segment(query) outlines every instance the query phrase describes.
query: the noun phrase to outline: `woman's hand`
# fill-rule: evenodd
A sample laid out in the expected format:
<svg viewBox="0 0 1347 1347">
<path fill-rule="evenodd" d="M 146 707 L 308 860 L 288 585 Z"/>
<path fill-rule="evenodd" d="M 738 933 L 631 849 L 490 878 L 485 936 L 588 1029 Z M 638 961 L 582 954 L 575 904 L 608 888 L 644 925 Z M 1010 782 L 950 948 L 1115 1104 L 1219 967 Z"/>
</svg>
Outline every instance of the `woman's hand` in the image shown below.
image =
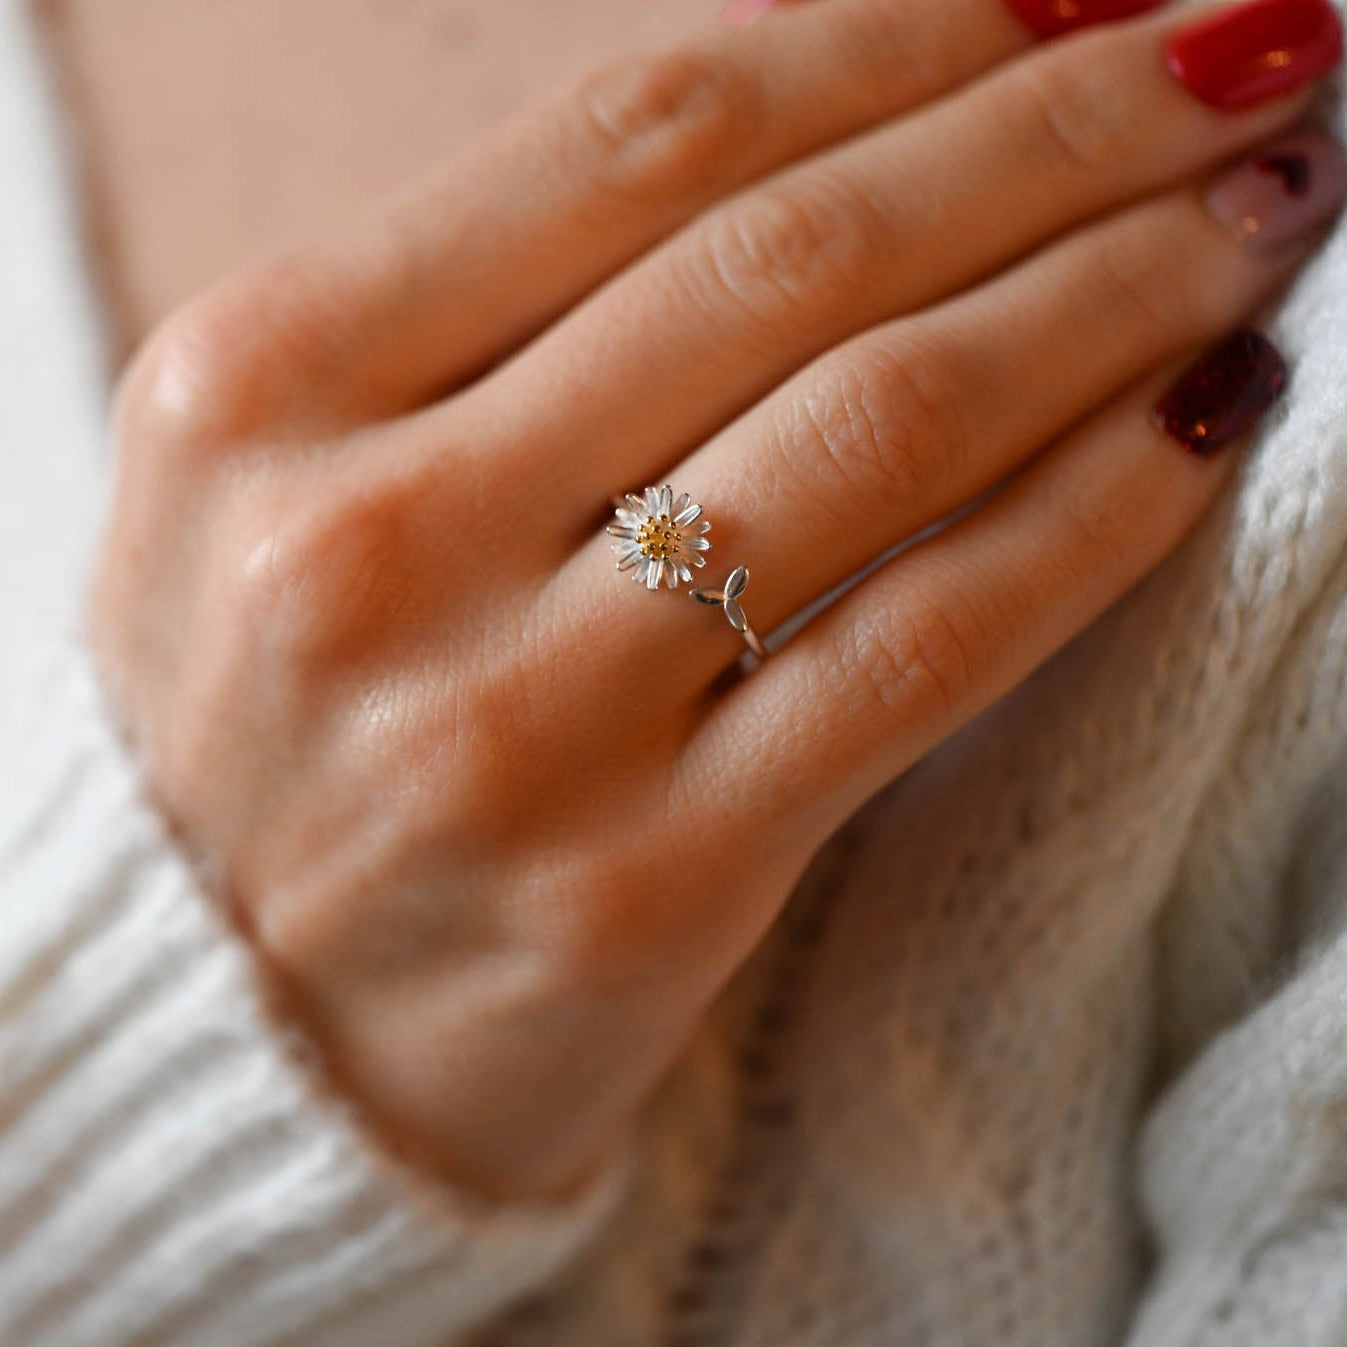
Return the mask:
<svg viewBox="0 0 1347 1347">
<path fill-rule="evenodd" d="M 1276 392 L 1276 356 L 1252 339 L 1230 346 L 1154 418 L 1153 405 L 1197 349 L 1226 333 L 1288 276 L 1344 192 L 1342 156 L 1321 135 L 1299 134 L 1274 146 L 1340 48 L 1336 24 L 1319 0 L 1268 0 L 1194 37 L 1192 13 L 1119 22 L 1042 49 L 1002 0 L 821 0 L 594 77 L 348 230 L 234 278 L 174 317 L 151 339 L 120 390 L 120 490 L 93 598 L 101 667 L 163 807 L 217 882 L 335 1071 L 395 1147 L 443 1175 L 496 1197 L 554 1195 L 585 1179 L 663 1073 L 701 1012 L 756 944 L 814 851 L 869 795 L 1036 667 L 1178 543 L 1225 480 L 1229 459 L 1184 452 L 1233 438 Z M 750 566 L 749 616 L 767 632 L 900 541 L 975 501 L 976 508 L 874 572 L 746 679 L 727 678 L 744 646 L 715 611 L 613 573 L 610 498 L 668 480 L 714 520 L 704 585 Z"/>
</svg>

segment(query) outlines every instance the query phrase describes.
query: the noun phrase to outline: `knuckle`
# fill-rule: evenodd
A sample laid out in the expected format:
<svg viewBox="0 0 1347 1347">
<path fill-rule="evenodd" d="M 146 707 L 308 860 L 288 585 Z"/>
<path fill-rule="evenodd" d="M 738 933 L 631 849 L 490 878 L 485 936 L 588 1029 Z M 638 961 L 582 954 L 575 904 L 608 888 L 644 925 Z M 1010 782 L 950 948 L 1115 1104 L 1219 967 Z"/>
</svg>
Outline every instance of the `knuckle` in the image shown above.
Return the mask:
<svg viewBox="0 0 1347 1347">
<path fill-rule="evenodd" d="M 362 660 L 375 658 L 393 634 L 395 624 L 417 616 L 425 601 L 414 587 L 416 564 L 405 546 L 401 503 L 396 495 L 372 489 L 359 496 L 273 510 L 264 522 L 245 529 L 239 547 L 231 553 L 230 604 L 245 635 L 243 646 L 263 652 L 266 663 L 291 683 L 319 686 Z"/>
<path fill-rule="evenodd" d="M 1070 472 L 1060 474 L 1051 487 L 1049 510 L 1062 532 L 1065 545 L 1060 550 L 1061 561 L 1069 569 L 1065 583 L 1078 585 L 1080 573 L 1099 569 L 1130 570 L 1136 556 L 1146 553 L 1150 531 L 1145 515 L 1119 508 L 1115 493 L 1101 489 L 1098 480 Z"/>
<path fill-rule="evenodd" d="M 976 634 L 976 628 L 952 614 L 946 605 L 927 598 L 917 598 L 899 610 L 886 627 L 864 626 L 851 633 L 842 656 L 843 674 L 883 719 L 896 719 L 903 723 L 926 722 L 944 725 L 959 715 L 975 693 L 979 670 L 985 665 L 985 640 Z"/>
<path fill-rule="evenodd" d="M 1119 93 L 1101 76 L 1114 67 L 1097 49 L 1097 44 L 1087 41 L 1076 45 L 1067 56 L 1058 51 L 1021 64 L 1012 77 L 1011 91 L 1026 122 L 1030 141 L 1056 165 L 1094 184 L 1103 171 L 1113 178 L 1126 147 L 1120 128 Z"/>
<path fill-rule="evenodd" d="M 316 522 L 316 514 L 300 518 L 290 515 L 275 518 L 249 532 L 240 545 L 230 604 L 253 634 L 257 644 L 282 657 L 280 662 L 287 667 L 294 665 L 296 652 L 318 648 L 331 620 L 319 590 L 337 577 L 337 568 L 325 553 L 330 534 Z"/>
<path fill-rule="evenodd" d="M 719 177 L 742 143 L 744 126 L 753 124 L 757 99 L 752 85 L 724 63 L 690 46 L 602 68 L 581 81 L 571 101 L 571 115 L 560 118 L 562 139 L 572 148 L 567 158 L 582 165 L 588 175 L 598 169 L 600 185 L 610 196 L 640 207 L 667 200 L 672 191 L 686 190 Z"/>
<path fill-rule="evenodd" d="M 731 296 L 745 315 L 776 330 L 784 315 L 809 313 L 855 296 L 872 270 L 879 251 L 875 221 L 878 211 L 856 188 L 814 169 L 808 174 L 764 186 L 708 217 L 697 236 L 692 258 L 694 288 L 710 283 L 715 297 Z"/>
<path fill-rule="evenodd" d="M 1086 283 L 1092 287 L 1089 292 L 1101 297 L 1104 311 L 1117 313 L 1123 330 L 1139 330 L 1161 350 L 1188 339 L 1194 325 L 1197 288 L 1189 278 L 1190 268 L 1175 265 L 1174 247 L 1156 247 L 1150 230 L 1111 228 L 1098 242 L 1094 254 L 1094 267 Z M 1200 271 L 1203 259 L 1194 259 Z"/>
<path fill-rule="evenodd" d="M 960 455 L 965 436 L 950 376 L 940 355 L 911 346 L 906 348 L 867 346 L 839 352 L 821 366 L 821 375 L 791 409 L 794 423 L 779 439 L 793 476 L 815 490 L 824 508 L 851 521 L 888 510 L 897 502 L 922 498 Z"/>
<path fill-rule="evenodd" d="M 235 445 L 295 406 L 304 375 L 324 350 L 330 328 L 322 283 L 309 256 L 294 254 L 275 259 L 227 281 L 169 316 L 152 332 L 121 381 L 116 397 L 116 423 L 120 439 L 135 446 L 144 443 L 193 454 Z"/>
<path fill-rule="evenodd" d="M 146 341 L 119 384 L 116 400 L 115 421 L 119 443 L 132 450 L 203 451 L 209 444 L 229 439 L 239 417 L 242 390 L 239 386 L 238 349 L 216 307 L 198 302 L 165 319 Z"/>
</svg>

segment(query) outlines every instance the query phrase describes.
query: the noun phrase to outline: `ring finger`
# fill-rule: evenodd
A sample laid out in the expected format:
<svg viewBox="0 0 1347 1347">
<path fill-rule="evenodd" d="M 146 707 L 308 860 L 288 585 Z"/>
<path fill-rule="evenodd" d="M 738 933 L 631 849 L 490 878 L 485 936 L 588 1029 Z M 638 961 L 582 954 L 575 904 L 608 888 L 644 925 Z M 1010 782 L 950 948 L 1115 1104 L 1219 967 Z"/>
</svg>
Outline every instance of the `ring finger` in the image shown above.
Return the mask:
<svg viewBox="0 0 1347 1347">
<path fill-rule="evenodd" d="M 739 823 L 750 836 L 758 823 L 766 836 L 790 819 L 791 839 L 804 856 L 886 783 L 1020 682 L 1159 564 L 1186 537 L 1238 461 L 1209 453 L 1237 439 L 1280 393 L 1286 372 L 1274 347 L 1247 330 L 1211 349 L 1184 372 L 1176 365 L 1132 388 L 1034 461 L 991 502 L 893 560 L 811 623 L 759 672 L 714 702 L 691 740 L 670 788 L 715 808 L 720 800 L 749 801 L 759 816 Z M 1208 453 L 1184 453 L 1174 442 L 1190 446 L 1206 432 Z"/>
<path fill-rule="evenodd" d="M 1347 161 L 1334 141 L 1316 132 L 1284 137 L 1222 173 L 1207 188 L 1167 194 L 1079 232 L 1007 274 L 934 310 L 874 330 L 830 352 L 681 464 L 672 479 L 718 522 L 708 577 L 722 578 L 734 565 L 749 565 L 753 584 L 744 606 L 760 631 L 771 629 L 895 544 L 993 487 L 1049 441 L 1147 370 L 1235 325 L 1304 258 L 1304 238 L 1337 212 L 1347 191 Z M 655 613 L 651 600 L 629 584 L 598 583 L 606 540 L 599 536 L 583 547 L 558 579 L 556 602 L 590 614 L 585 629 L 647 627 L 649 658 L 665 661 L 676 642 L 680 674 L 699 680 L 713 676 L 740 647 L 727 625 L 719 642 L 703 629 L 707 613 L 690 603 Z"/>
</svg>

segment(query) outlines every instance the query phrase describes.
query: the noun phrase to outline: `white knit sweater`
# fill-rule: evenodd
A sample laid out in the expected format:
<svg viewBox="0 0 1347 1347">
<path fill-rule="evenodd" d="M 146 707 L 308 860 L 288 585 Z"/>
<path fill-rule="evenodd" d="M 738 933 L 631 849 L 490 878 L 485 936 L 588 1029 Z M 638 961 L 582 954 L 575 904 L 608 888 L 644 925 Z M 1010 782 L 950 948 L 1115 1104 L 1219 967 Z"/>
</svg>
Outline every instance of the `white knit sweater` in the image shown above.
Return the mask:
<svg viewBox="0 0 1347 1347">
<path fill-rule="evenodd" d="M 98 347 L 16 0 L 0 3 L 0 395 L 3 465 L 0 684 L 11 720 L 0 755 L 0 1347 L 487 1347 L 1194 1347 L 1347 1344 L 1347 230 L 1340 231 L 1277 315 L 1273 330 L 1295 364 L 1295 385 L 1230 494 L 1168 565 L 1015 695 L 892 786 L 821 853 L 768 939 L 718 1002 L 602 1180 L 571 1208 L 493 1208 L 417 1182 L 382 1159 L 357 1122 L 311 1084 L 301 1043 L 267 1024 L 247 951 L 222 927 L 146 804 L 109 728 L 69 618 L 104 482 Z"/>
</svg>

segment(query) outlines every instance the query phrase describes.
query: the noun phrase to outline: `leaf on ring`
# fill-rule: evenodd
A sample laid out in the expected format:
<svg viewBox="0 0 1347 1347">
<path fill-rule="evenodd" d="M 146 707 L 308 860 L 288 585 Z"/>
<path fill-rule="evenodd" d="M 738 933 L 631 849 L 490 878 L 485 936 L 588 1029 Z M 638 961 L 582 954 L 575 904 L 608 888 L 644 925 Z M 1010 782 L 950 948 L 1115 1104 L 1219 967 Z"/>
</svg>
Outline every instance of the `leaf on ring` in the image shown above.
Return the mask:
<svg viewBox="0 0 1347 1347">
<path fill-rule="evenodd" d="M 740 566 L 732 572 L 725 585 L 725 592 L 728 599 L 737 599 L 746 591 L 749 581 L 749 573 L 746 567 Z"/>
<path fill-rule="evenodd" d="M 725 595 L 715 591 L 703 589 L 696 589 L 691 591 L 691 596 L 698 601 L 709 606 L 720 606 L 725 600 Z"/>
<path fill-rule="evenodd" d="M 748 622 L 744 611 L 737 601 L 729 598 L 724 605 L 727 618 L 736 631 L 743 633 L 748 630 Z"/>
</svg>

